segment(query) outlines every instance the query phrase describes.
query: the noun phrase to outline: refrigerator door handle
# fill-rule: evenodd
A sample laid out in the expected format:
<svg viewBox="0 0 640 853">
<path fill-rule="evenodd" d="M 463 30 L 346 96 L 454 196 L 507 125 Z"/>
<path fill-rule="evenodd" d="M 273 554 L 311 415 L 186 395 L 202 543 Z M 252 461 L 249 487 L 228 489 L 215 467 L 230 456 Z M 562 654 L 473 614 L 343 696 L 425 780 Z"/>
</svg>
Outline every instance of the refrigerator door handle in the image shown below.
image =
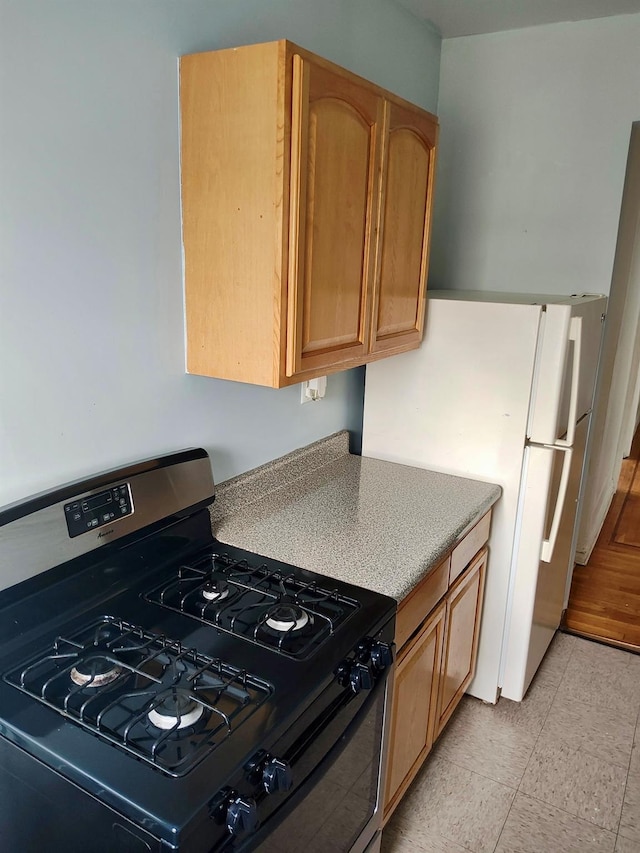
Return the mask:
<svg viewBox="0 0 640 853">
<path fill-rule="evenodd" d="M 571 317 L 568 339 L 574 342 L 569 409 L 567 432 L 566 439 L 557 439 L 555 446 L 562 447 L 569 447 L 573 446 L 575 435 L 580 377 L 581 352 L 582 336 L 582 318 L 578 316 Z"/>
<path fill-rule="evenodd" d="M 558 492 L 549 534 L 549 537 L 543 540 L 540 559 L 545 562 L 551 562 L 554 551 L 567 492 L 573 451 L 573 447 L 551 445 L 547 448 L 552 451 L 559 450 L 564 452 L 564 457 Z"/>
</svg>

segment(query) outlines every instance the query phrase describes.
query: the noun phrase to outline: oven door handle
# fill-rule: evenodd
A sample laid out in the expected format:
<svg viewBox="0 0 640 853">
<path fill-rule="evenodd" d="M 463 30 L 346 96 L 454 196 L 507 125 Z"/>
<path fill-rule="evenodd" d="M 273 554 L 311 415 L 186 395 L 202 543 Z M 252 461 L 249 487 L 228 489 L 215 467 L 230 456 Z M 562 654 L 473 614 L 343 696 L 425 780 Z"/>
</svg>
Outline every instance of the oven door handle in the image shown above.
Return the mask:
<svg viewBox="0 0 640 853">
<path fill-rule="evenodd" d="M 388 671 L 381 673 L 369 689 L 356 692 L 350 687 L 344 690 L 325 711 L 304 733 L 292 746 L 287 752 L 286 759 L 292 767 L 303 757 L 310 743 L 316 743 L 319 733 L 324 735 L 331 724 L 355 701 L 360 701 L 360 705 L 353 718 L 347 725 L 347 730 L 357 723 L 363 714 L 365 714 L 381 692 L 385 688 L 388 675 Z"/>
</svg>

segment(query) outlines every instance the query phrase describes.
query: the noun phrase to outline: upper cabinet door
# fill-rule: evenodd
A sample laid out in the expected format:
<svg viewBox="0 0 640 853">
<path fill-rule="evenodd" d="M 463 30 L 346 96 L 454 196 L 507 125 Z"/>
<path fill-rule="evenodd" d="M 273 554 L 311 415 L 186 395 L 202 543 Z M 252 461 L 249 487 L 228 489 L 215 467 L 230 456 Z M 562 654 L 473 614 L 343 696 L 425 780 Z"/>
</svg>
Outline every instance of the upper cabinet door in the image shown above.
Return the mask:
<svg viewBox="0 0 640 853">
<path fill-rule="evenodd" d="M 385 126 L 379 233 L 370 349 L 372 353 L 410 348 L 419 344 L 423 334 L 431 214 L 437 133 L 437 122 L 433 117 L 388 101 Z"/>
<path fill-rule="evenodd" d="M 289 274 L 286 372 L 288 376 L 363 359 L 368 351 L 374 271 L 375 234 L 380 174 L 379 167 L 384 101 L 378 92 L 310 60 L 294 53 L 292 92 Z"/>
</svg>

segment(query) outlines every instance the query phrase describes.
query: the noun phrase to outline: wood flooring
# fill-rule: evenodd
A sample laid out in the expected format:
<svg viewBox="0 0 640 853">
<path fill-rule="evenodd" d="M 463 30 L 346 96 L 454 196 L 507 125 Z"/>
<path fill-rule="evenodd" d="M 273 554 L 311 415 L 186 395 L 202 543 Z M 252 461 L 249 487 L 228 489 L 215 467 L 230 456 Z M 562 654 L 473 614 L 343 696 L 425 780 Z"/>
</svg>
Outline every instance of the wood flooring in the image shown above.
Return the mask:
<svg viewBox="0 0 640 853">
<path fill-rule="evenodd" d="M 623 461 L 618 487 L 597 542 L 587 565 L 575 567 L 568 605 L 563 624 L 565 630 L 635 651 L 640 651 L 640 429 L 634 439 L 630 457 Z"/>
</svg>

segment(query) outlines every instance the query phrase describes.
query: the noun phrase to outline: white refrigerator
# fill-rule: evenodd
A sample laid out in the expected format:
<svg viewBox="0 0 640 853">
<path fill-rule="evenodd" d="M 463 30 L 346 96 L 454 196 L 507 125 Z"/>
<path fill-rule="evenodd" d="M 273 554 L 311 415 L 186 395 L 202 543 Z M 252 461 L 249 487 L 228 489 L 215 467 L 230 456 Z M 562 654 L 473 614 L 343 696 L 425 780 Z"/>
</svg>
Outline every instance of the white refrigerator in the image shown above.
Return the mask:
<svg viewBox="0 0 640 853">
<path fill-rule="evenodd" d="M 569 296 L 462 291 L 438 291 L 429 293 L 424 341 L 420 349 L 368 365 L 366 371 L 362 455 L 498 483 L 504 491 L 494 510 L 476 675 L 467 692 L 493 704 L 500 695 L 521 701 L 555 633 L 567 601 L 573 564 L 575 528 L 606 305 L 605 296 Z"/>
</svg>

